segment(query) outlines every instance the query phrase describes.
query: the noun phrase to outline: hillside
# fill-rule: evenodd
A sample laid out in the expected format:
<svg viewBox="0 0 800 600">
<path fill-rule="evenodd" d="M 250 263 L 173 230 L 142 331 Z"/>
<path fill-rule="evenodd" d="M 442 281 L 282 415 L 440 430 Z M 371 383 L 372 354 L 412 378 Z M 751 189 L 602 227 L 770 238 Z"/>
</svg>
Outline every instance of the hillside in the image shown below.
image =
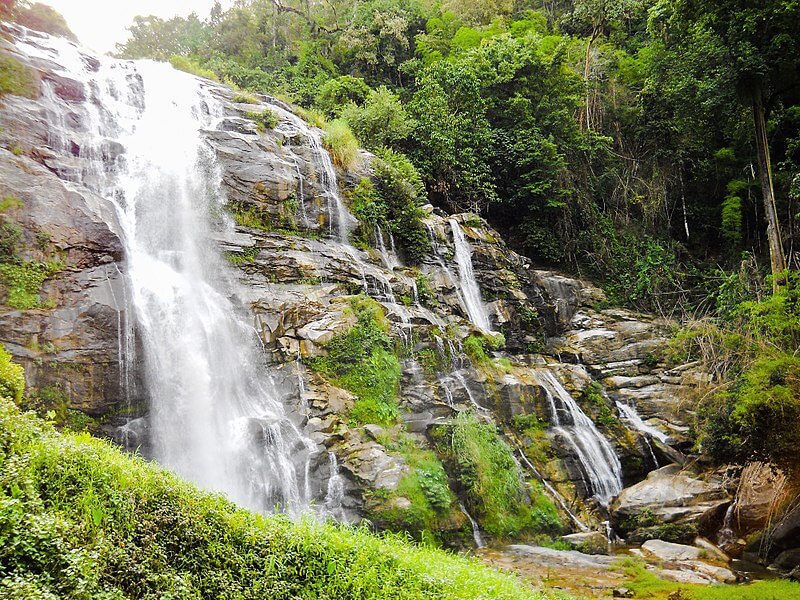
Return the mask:
<svg viewBox="0 0 800 600">
<path fill-rule="evenodd" d="M 8 599 L 59 598 L 436 598 L 542 598 L 511 576 L 498 574 L 473 560 L 410 544 L 403 536 L 377 537 L 367 531 L 309 519 L 294 522 L 283 516 L 262 516 L 249 513 L 218 496 L 204 493 L 156 466 L 126 454 L 110 443 L 82 434 L 58 433 L 53 427 L 29 414 L 21 414 L 7 394 L 21 395 L 21 369 L 9 362 L 9 355 L 2 350 L 0 424 L 0 595 Z"/>
</svg>

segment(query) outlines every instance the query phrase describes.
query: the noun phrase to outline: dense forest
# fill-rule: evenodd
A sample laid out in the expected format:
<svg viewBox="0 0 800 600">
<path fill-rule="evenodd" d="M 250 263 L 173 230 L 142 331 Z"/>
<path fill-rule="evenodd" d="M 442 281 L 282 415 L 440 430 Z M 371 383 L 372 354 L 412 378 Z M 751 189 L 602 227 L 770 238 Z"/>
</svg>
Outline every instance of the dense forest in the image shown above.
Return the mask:
<svg viewBox="0 0 800 600">
<path fill-rule="evenodd" d="M 322 114 L 329 122 L 347 124 L 362 145 L 380 154 L 385 148 L 408 155 L 424 181 L 431 202 L 449 211 L 471 210 L 485 216 L 538 264 L 556 266 L 603 282 L 613 299 L 642 309 L 708 311 L 722 284 L 731 285 L 729 274 L 745 268 L 740 286 L 756 286 L 772 255 L 773 273 L 797 263 L 799 133 L 797 37 L 793 31 L 798 9 L 792 2 L 726 2 L 627 0 L 430 2 L 257 0 L 239 3 L 223 12 L 218 3 L 206 19 L 137 17 L 129 41 L 119 47 L 121 57 L 186 60 L 240 87 L 276 95 Z"/>
</svg>

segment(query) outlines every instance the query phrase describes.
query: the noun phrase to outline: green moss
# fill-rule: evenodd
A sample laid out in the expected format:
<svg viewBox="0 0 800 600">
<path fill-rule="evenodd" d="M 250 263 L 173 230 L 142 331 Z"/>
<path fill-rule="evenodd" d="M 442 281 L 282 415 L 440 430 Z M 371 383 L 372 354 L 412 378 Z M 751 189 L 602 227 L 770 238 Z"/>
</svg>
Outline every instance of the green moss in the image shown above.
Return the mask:
<svg viewBox="0 0 800 600">
<path fill-rule="evenodd" d="M 379 304 L 366 296 L 356 296 L 350 300 L 350 307 L 357 319 L 356 324 L 346 332 L 334 336 L 326 345 L 327 355 L 307 360 L 309 365 L 328 376 L 334 384 L 350 391 L 357 397 L 349 416 L 354 424 L 372 423 L 382 425 L 394 423 L 399 413 L 396 398 L 399 388 L 401 370 L 398 358 L 392 351 L 392 342 L 388 335 L 389 325 Z"/>
<path fill-rule="evenodd" d="M 6 305 L 19 310 L 29 310 L 41 308 L 49 308 L 50 304 L 41 302 L 40 295 L 44 281 L 62 270 L 64 265 L 57 261 L 42 262 L 38 261 L 25 261 L 17 263 L 6 263 L 0 264 L 0 279 L 6 291 Z"/>
<path fill-rule="evenodd" d="M 39 97 L 39 90 L 37 78 L 35 72 L 12 57 L 5 55 L 0 55 L 0 96 L 7 94 L 22 96 L 34 99 Z"/>
</svg>

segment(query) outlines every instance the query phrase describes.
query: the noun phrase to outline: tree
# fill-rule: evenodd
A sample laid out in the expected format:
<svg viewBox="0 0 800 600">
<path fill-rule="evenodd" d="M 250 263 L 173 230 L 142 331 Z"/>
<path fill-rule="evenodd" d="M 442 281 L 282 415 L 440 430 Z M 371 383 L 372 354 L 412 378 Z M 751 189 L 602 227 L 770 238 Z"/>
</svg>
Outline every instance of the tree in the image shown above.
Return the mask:
<svg viewBox="0 0 800 600">
<path fill-rule="evenodd" d="M 736 76 L 737 87 L 741 98 L 751 109 L 759 175 L 766 222 L 773 282 L 776 289 L 782 285 L 786 265 L 775 195 L 767 127 L 767 118 L 775 99 L 800 85 L 800 38 L 797 34 L 797 25 L 800 20 L 800 3 L 788 0 L 762 0 L 756 3 L 749 0 L 677 0 L 675 15 L 677 22 L 684 26 L 697 22 L 720 37 L 728 51 Z"/>
<path fill-rule="evenodd" d="M 572 14 L 568 17 L 568 24 L 578 32 L 588 35 L 584 65 L 584 80 L 586 87 L 586 101 L 584 109 L 581 113 L 579 119 L 582 128 L 591 129 L 591 104 L 589 83 L 591 72 L 591 63 L 592 51 L 595 43 L 611 26 L 619 23 L 631 17 L 637 9 L 641 8 L 643 0 L 575 0 Z"/>
</svg>

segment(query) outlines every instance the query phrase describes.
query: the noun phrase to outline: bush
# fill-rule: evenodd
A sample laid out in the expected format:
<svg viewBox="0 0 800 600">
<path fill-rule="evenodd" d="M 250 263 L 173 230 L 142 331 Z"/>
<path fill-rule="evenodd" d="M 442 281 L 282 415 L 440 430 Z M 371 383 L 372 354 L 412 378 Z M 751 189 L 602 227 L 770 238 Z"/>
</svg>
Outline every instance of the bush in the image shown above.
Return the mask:
<svg viewBox="0 0 800 600">
<path fill-rule="evenodd" d="M 245 112 L 244 116 L 256 123 L 257 129 L 262 134 L 268 129 L 274 129 L 278 123 L 278 116 L 272 109 L 267 109 L 261 112 Z"/>
<path fill-rule="evenodd" d="M 9 94 L 26 97 L 34 99 L 39 97 L 39 88 L 37 76 L 34 71 L 10 56 L 0 55 L 0 95 Z"/>
<path fill-rule="evenodd" d="M 535 597 L 535 593 L 512 577 L 491 570 L 472 560 L 409 544 L 403 536 L 376 537 L 365 530 L 308 519 L 294 523 L 284 516 L 261 516 L 244 511 L 217 495 L 201 492 L 159 468 L 87 434 L 61 434 L 31 415 L 21 415 L 11 402 L 0 399 L 0 562 L 0 596 L 7 598 L 99 598 L 121 600 L 129 598 L 344 598 L 451 599 L 484 597 L 518 599 Z"/>
<path fill-rule="evenodd" d="M 377 188 L 386 206 L 386 218 L 391 231 L 396 235 L 408 261 L 413 264 L 421 262 L 431 251 L 431 243 L 422 219 L 427 215 L 420 207 L 426 199 L 426 191 L 419 174 L 409 159 L 403 154 L 385 148 L 376 152 L 378 159 L 373 161 L 372 166 L 378 182 Z"/>
<path fill-rule="evenodd" d="M 472 413 L 460 413 L 454 420 L 448 446 L 444 448 L 445 454 L 453 464 L 459 482 L 465 493 L 467 506 L 477 517 L 487 532 L 499 537 L 511 537 L 526 533 L 556 533 L 563 528 L 555 506 L 537 488 L 533 503 L 526 489 L 511 450 L 499 436 L 493 425 L 480 422 Z"/>
<path fill-rule="evenodd" d="M 0 398 L 10 400 L 18 404 L 21 402 L 25 386 L 25 381 L 23 369 L 18 365 L 12 362 L 12 355 L 6 350 L 4 346 L 0 345 Z"/>
<path fill-rule="evenodd" d="M 327 81 L 320 89 L 315 98 L 314 104 L 328 116 L 334 118 L 339 116 L 343 108 L 352 103 L 359 104 L 363 102 L 371 92 L 370 88 L 362 78 L 345 75 Z"/>
<path fill-rule="evenodd" d="M 219 81 L 219 78 L 216 73 L 203 67 L 192 59 L 188 57 L 180 55 L 172 55 L 169 61 L 172 66 L 177 69 L 191 74 L 200 77 L 206 78 L 215 81 Z"/>
<path fill-rule="evenodd" d="M 325 128 L 325 135 L 323 139 L 324 146 L 328 150 L 335 165 L 342 168 L 348 168 L 353 165 L 358 155 L 359 146 L 358 141 L 346 122 L 342 120 L 337 119 L 327 124 Z"/>
<path fill-rule="evenodd" d="M 387 425 L 395 422 L 399 413 L 396 400 L 401 372 L 400 364 L 397 358 L 391 351 L 392 345 L 388 334 L 389 326 L 379 305 L 370 298 L 359 296 L 351 299 L 350 306 L 357 318 L 357 324 L 347 331 L 333 337 L 326 346 L 327 356 L 307 360 L 310 366 L 330 377 L 334 384 L 350 391 L 356 395 L 357 399 L 350 412 L 350 417 L 354 424 L 373 424 Z"/>
<path fill-rule="evenodd" d="M 358 138 L 368 148 L 372 150 L 393 146 L 407 138 L 413 129 L 414 125 L 413 121 L 406 112 L 398 96 L 382 85 L 378 90 L 370 92 L 362 107 L 352 102 L 341 111 L 341 118 L 348 123 Z"/>
</svg>

